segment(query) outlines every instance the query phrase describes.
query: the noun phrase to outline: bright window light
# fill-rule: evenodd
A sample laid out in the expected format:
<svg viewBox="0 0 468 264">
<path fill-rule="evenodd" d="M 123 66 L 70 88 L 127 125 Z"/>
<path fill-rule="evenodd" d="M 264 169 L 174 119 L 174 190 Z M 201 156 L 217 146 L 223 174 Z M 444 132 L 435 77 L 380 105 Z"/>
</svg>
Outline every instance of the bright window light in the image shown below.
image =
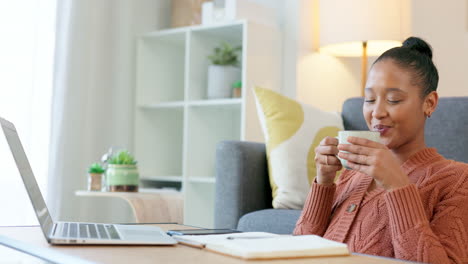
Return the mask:
<svg viewBox="0 0 468 264">
<path fill-rule="evenodd" d="M 29 159 L 37 180 L 45 197 L 48 169 L 48 162 L 53 70 L 55 34 L 56 0 L 0 0 L 0 116 L 11 121 L 15 124 Z M 13 225 L 38 224 L 17 169 L 1 130 L 0 141 L 0 185 L 3 189 L 0 193 L 0 205 L 2 209 L 2 217 L 0 217 L 0 225 Z"/>
</svg>

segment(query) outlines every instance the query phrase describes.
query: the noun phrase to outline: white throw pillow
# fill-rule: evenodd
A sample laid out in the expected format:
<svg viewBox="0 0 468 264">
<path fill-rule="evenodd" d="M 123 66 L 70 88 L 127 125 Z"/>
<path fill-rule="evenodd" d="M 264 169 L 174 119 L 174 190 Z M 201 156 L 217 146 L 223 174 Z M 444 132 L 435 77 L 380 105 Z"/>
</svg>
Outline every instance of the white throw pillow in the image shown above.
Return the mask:
<svg viewBox="0 0 468 264">
<path fill-rule="evenodd" d="M 315 148 L 325 136 L 337 136 L 339 130 L 343 130 L 343 122 L 340 114 L 335 112 L 325 112 L 311 106 L 305 105 L 271 90 L 258 87 L 254 89 L 258 113 L 265 138 L 270 182 L 272 188 L 273 202 L 273 208 L 290 209 L 302 209 L 308 194 L 311 184 L 316 176 L 315 155 Z"/>
</svg>

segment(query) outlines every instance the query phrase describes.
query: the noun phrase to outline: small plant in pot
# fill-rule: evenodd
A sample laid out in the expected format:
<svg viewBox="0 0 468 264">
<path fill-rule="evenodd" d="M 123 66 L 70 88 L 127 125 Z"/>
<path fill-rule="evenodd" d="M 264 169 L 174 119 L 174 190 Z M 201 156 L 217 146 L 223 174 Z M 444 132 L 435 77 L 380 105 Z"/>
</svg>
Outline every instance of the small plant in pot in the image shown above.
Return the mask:
<svg viewBox="0 0 468 264">
<path fill-rule="evenodd" d="M 94 163 L 89 167 L 88 172 L 88 190 L 91 191 L 101 191 L 102 187 L 102 185 L 103 175 L 105 171 L 101 164 L 97 163 Z"/>
<path fill-rule="evenodd" d="M 106 172 L 107 190 L 113 192 L 138 192 L 139 175 L 135 160 L 133 156 L 126 150 L 121 150 L 110 157 L 108 161 L 108 166 Z"/>
<path fill-rule="evenodd" d="M 212 62 L 208 69 L 208 84 L 207 97 L 210 99 L 231 97 L 231 90 L 232 84 L 241 79 L 241 70 L 239 67 L 239 52 L 241 52 L 242 48 L 241 46 L 234 47 L 223 41 L 220 46 L 215 48 L 212 54 L 207 58 Z"/>
</svg>

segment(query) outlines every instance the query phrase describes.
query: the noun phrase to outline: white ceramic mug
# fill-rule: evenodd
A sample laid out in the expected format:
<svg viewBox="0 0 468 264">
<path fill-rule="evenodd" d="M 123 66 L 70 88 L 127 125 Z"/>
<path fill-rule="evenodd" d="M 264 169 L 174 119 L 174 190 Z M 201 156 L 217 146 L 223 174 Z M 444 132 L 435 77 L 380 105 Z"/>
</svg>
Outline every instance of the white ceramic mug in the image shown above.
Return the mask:
<svg viewBox="0 0 468 264">
<path fill-rule="evenodd" d="M 339 131 L 338 133 L 338 137 L 335 137 L 339 140 L 339 144 L 350 144 L 347 140 L 349 136 L 363 138 L 381 143 L 380 134 L 379 132 L 373 131 L 356 131 L 349 130 L 345 131 Z M 346 160 L 339 158 L 343 166 L 347 169 L 351 169 L 351 168 L 347 166 L 347 160 Z M 344 152 L 346 151 L 341 151 Z"/>
</svg>

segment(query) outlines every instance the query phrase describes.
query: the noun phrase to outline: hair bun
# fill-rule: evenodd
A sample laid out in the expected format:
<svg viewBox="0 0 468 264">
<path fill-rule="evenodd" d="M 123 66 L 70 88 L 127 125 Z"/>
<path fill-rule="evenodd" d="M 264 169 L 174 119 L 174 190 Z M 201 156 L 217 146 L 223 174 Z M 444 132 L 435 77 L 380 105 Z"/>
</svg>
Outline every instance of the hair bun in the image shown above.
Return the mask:
<svg viewBox="0 0 468 264">
<path fill-rule="evenodd" d="M 416 51 L 425 55 L 432 59 L 432 49 L 430 45 L 422 39 L 417 37 L 409 37 L 403 42 L 402 47 L 408 48 L 412 50 Z"/>
</svg>

